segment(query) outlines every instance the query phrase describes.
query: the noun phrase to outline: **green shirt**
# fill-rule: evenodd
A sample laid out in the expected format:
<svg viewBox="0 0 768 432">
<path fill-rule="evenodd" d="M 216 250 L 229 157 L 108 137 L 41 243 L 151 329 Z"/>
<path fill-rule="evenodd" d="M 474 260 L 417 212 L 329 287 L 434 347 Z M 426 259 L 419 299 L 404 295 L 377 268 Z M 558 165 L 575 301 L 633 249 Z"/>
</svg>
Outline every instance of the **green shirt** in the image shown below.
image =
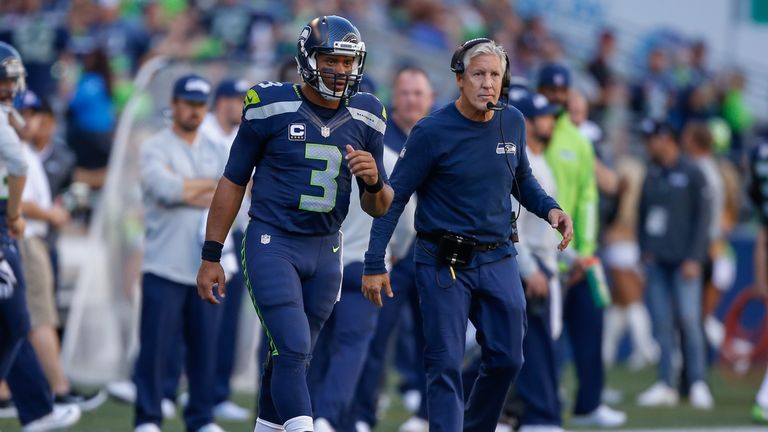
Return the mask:
<svg viewBox="0 0 768 432">
<path fill-rule="evenodd" d="M 557 119 L 551 140 L 545 152 L 545 157 L 554 175 L 557 187 L 557 200 L 562 209 L 573 219 L 574 227 L 574 248 L 582 256 L 593 256 L 597 246 L 597 222 L 598 194 L 594 170 L 594 151 L 591 144 L 581 133 L 571 120 L 568 114 L 561 114 Z"/>
</svg>

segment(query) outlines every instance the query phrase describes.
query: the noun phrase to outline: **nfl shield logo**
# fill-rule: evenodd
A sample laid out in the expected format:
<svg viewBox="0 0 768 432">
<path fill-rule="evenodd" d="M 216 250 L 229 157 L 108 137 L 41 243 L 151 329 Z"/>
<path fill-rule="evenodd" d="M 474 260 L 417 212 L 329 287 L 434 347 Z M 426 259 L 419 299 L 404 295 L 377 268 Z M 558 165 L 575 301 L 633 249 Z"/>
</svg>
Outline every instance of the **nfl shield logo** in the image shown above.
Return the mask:
<svg viewBox="0 0 768 432">
<path fill-rule="evenodd" d="M 271 236 L 268 234 L 262 234 L 261 237 L 261 243 L 267 245 L 265 244 L 269 244 L 271 240 Z"/>
<path fill-rule="evenodd" d="M 329 137 L 331 133 L 330 127 L 324 126 L 321 129 L 321 135 L 325 138 Z"/>
</svg>

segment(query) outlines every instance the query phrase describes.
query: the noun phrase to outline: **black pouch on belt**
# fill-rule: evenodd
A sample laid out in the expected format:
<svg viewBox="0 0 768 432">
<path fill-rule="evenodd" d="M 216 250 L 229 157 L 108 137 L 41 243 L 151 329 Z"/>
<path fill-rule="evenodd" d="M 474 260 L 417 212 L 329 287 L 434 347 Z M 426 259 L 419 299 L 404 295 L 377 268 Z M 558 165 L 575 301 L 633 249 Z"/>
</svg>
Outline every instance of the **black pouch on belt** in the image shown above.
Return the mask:
<svg viewBox="0 0 768 432">
<path fill-rule="evenodd" d="M 475 248 L 478 244 L 476 239 L 459 235 L 451 232 L 446 232 L 440 238 L 438 245 L 438 249 L 437 253 L 439 258 L 445 263 L 449 265 L 458 267 L 466 265 L 471 262 L 475 252 Z"/>
</svg>

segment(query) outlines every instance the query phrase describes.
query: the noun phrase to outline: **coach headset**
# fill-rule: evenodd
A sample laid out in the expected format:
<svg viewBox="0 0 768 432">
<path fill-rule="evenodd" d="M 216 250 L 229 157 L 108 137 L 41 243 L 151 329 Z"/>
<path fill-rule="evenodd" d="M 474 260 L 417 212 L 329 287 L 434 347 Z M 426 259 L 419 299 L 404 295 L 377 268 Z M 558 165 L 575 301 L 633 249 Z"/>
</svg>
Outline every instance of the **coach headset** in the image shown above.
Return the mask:
<svg viewBox="0 0 768 432">
<path fill-rule="evenodd" d="M 510 63 L 508 55 L 504 50 L 506 63 L 502 81 L 501 91 L 499 101 L 495 104 L 488 102 L 487 107 L 489 110 L 498 111 L 500 116 L 499 124 L 502 143 L 506 143 L 503 131 L 503 122 L 501 118 L 502 113 L 509 103 L 509 95 L 511 83 L 511 76 Z M 463 60 L 466 53 L 475 46 L 485 43 L 489 43 L 497 46 L 496 42 L 488 38 L 482 37 L 480 38 L 470 39 L 459 46 L 452 56 L 450 68 L 455 74 L 460 75 L 464 73 L 466 69 Z M 512 212 L 511 218 L 512 232 L 511 238 L 514 243 L 518 242 L 518 235 L 516 222 L 520 212 L 521 207 L 520 199 L 518 199 L 518 208 L 517 212 Z M 505 156 L 508 168 L 513 178 L 513 182 L 518 192 L 518 197 L 520 197 L 520 191 L 514 171 L 511 166 L 506 151 Z"/>
</svg>

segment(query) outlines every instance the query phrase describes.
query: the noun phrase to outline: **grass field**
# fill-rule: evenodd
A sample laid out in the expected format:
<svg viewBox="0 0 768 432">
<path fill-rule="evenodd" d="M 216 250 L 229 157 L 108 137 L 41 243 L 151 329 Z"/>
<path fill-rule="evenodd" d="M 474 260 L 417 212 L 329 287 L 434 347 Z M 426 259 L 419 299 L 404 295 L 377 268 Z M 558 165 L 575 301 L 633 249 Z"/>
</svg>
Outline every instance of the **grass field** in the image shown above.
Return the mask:
<svg viewBox="0 0 768 432">
<path fill-rule="evenodd" d="M 628 413 L 629 419 L 626 429 L 707 429 L 711 428 L 723 431 L 742 430 L 768 430 L 751 427 L 748 416 L 757 390 L 763 376 L 762 371 L 757 371 L 741 379 L 727 378 L 717 370 L 711 370 L 710 380 L 717 407 L 711 411 L 701 411 L 693 410 L 684 403 L 675 408 L 653 409 L 645 409 L 634 406 L 634 397 L 653 382 L 655 374 L 653 370 L 631 372 L 625 369 L 618 368 L 610 371 L 607 381 L 608 385 L 624 393 L 624 402 L 616 406 Z M 94 432 L 130 432 L 132 428 L 132 407 L 109 400 L 98 410 L 84 415 L 82 421 L 71 431 Z M 384 432 L 396 431 L 398 426 L 409 416 L 393 393 L 392 403 L 377 430 Z M 240 423 L 220 423 L 225 430 L 232 432 L 252 432 L 252 425 Z M 185 429 L 178 418 L 164 423 L 163 431 L 181 432 Z M 15 420 L 0 420 L 0 432 L 8 432 L 21 430 Z M 254 397 L 247 395 L 236 395 L 235 399 L 239 404 L 250 407 L 254 406 Z M 569 371 L 565 377 L 565 384 L 570 396 L 574 385 L 572 375 Z M 569 428 L 567 417 L 564 427 Z"/>
</svg>

